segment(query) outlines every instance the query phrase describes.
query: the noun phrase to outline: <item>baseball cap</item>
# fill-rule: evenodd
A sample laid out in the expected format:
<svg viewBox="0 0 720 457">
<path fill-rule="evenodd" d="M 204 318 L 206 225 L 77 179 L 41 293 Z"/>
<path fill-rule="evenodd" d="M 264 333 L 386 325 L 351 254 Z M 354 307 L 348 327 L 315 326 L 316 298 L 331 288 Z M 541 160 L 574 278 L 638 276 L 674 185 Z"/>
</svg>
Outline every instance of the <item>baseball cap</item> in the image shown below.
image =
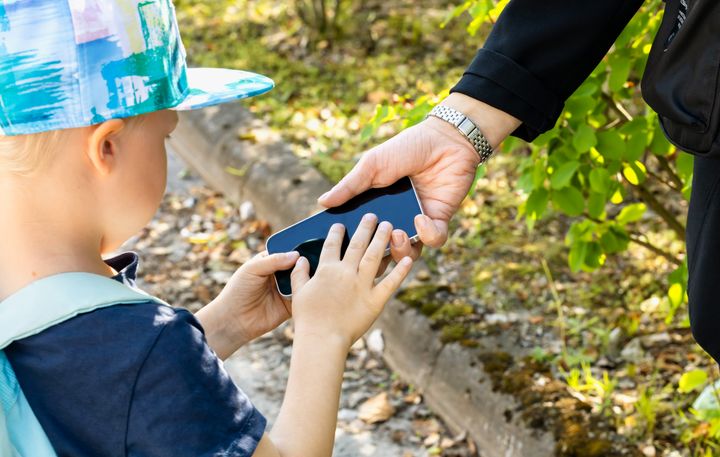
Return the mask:
<svg viewBox="0 0 720 457">
<path fill-rule="evenodd" d="M 188 68 L 172 2 L 168 0 L 0 0 L 0 135 L 15 135 L 86 126 L 114 118 L 128 117 L 163 109 L 192 110 L 262 94 L 275 86 L 271 79 L 248 71 L 218 68 Z"/>
</svg>

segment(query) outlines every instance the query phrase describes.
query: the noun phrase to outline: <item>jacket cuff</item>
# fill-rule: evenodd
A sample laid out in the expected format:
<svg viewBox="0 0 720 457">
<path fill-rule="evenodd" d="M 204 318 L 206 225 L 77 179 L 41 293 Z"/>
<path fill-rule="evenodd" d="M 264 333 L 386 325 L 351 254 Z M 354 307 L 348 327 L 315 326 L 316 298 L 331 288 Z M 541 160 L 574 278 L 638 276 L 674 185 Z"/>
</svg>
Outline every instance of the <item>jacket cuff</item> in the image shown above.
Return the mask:
<svg viewBox="0 0 720 457">
<path fill-rule="evenodd" d="M 540 134 L 553 128 L 564 107 L 564 100 L 550 90 L 532 74 L 508 57 L 488 49 L 481 49 L 456 86 L 450 92 L 459 92 L 486 103 L 511 115 L 523 122 L 511 135 L 530 142 Z"/>
</svg>

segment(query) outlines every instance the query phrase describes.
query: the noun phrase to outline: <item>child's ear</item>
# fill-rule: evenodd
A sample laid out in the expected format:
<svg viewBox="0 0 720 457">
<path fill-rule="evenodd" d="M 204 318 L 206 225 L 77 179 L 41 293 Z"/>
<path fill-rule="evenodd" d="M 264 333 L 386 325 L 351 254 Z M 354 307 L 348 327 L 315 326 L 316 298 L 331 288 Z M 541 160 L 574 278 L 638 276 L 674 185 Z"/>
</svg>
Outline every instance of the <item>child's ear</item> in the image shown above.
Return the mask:
<svg viewBox="0 0 720 457">
<path fill-rule="evenodd" d="M 88 140 L 87 154 L 94 168 L 103 176 L 108 175 L 116 163 L 118 145 L 117 134 L 124 128 L 125 122 L 121 119 L 112 119 L 90 127 L 91 131 Z"/>
</svg>

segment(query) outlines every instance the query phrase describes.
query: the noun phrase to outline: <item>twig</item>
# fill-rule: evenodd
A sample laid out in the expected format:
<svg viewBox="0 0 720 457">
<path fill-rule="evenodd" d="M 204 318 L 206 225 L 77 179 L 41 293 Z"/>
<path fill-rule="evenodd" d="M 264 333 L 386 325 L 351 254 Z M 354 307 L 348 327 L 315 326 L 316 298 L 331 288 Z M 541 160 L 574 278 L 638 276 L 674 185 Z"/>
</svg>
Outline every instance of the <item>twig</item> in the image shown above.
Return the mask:
<svg viewBox="0 0 720 457">
<path fill-rule="evenodd" d="M 541 257 L 541 261 L 555 304 L 557 308 L 558 320 L 558 324 L 562 348 L 562 352 L 563 360 L 567 360 L 567 352 L 565 330 L 565 324 L 564 315 L 562 307 L 562 301 L 557 290 L 555 283 L 548 265 L 545 259 Z"/>
<path fill-rule="evenodd" d="M 663 169 L 669 175 L 671 180 L 675 183 L 677 188 L 681 190 L 684 186 L 682 179 L 677 175 L 670 165 L 668 159 L 662 156 L 655 155 L 655 157 L 658 162 Z"/>
<path fill-rule="evenodd" d="M 648 176 L 652 177 L 659 182 L 666 185 L 668 187 L 672 190 L 675 191 L 680 192 L 682 191 L 682 187 L 675 184 L 665 179 L 664 178 L 648 169 L 647 172 Z"/>
<path fill-rule="evenodd" d="M 664 207 L 650 191 L 642 185 L 632 185 L 632 187 L 639 195 L 644 202 L 657 214 L 661 217 L 676 234 L 681 241 L 685 241 L 685 227 L 672 215 L 668 209 Z"/>
<path fill-rule="evenodd" d="M 677 266 L 683 263 L 670 253 L 654 245 L 649 242 L 643 240 L 637 236 L 630 234 L 629 235 L 630 240 L 635 243 L 646 248 L 654 253 L 663 257 L 670 262 Z"/>
<path fill-rule="evenodd" d="M 614 99 L 611 95 L 601 91 L 601 96 L 610 106 L 613 110 L 628 122 L 633 120 L 632 116 L 618 101 Z"/>
</svg>

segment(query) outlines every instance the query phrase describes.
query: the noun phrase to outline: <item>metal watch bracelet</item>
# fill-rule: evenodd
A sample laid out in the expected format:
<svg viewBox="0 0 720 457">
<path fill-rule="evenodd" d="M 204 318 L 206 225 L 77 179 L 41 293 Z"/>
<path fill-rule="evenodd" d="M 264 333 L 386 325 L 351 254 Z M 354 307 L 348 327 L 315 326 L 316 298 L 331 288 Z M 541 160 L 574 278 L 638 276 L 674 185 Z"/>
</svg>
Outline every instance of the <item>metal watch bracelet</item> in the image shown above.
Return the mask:
<svg viewBox="0 0 720 457">
<path fill-rule="evenodd" d="M 466 137 L 480 157 L 480 164 L 484 163 L 493 154 L 493 149 L 488 141 L 477 126 L 464 114 L 452 108 L 442 105 L 436 105 L 426 117 L 433 116 L 441 119 L 453 125 Z"/>
</svg>

